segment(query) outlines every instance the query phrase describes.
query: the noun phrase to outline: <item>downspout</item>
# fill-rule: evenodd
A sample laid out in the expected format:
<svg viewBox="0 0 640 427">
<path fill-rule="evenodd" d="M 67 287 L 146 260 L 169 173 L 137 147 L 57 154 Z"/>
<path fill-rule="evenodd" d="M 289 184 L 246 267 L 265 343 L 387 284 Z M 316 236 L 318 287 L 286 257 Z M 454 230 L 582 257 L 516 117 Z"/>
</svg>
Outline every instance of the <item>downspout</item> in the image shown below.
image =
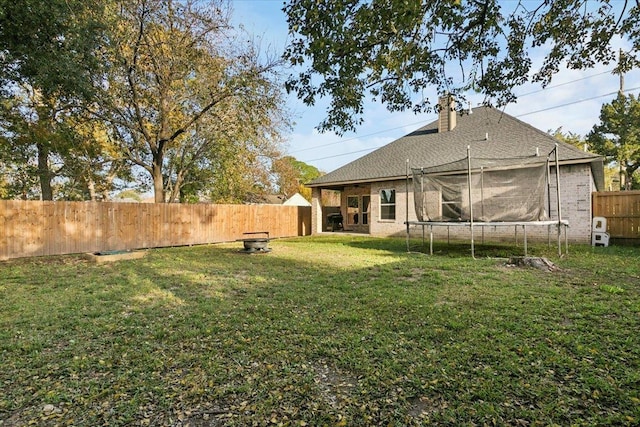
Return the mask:
<svg viewBox="0 0 640 427">
<path fill-rule="evenodd" d="M 407 252 L 410 252 L 409 243 L 409 235 L 410 231 L 409 222 L 409 168 L 409 158 L 406 161 L 406 171 L 405 194 L 405 213 L 406 218 L 405 222 L 406 226 L 406 240 Z M 413 198 L 415 199 L 415 194 Z"/>
<path fill-rule="evenodd" d="M 471 243 L 471 256 L 475 259 L 474 237 L 474 233 L 473 208 L 472 198 L 471 181 L 471 168 L 470 149 L 470 145 L 467 146 L 468 174 L 468 184 L 469 206 L 470 221 Z"/>
<path fill-rule="evenodd" d="M 549 158 L 550 152 L 546 160 L 546 174 L 545 178 L 546 180 L 547 194 L 546 192 L 547 200 L 547 218 L 551 220 L 551 201 L 550 196 L 551 192 L 550 173 L 550 162 Z M 548 246 L 550 247 L 551 243 L 550 242 L 550 234 L 551 226 L 548 226 L 547 232 L 548 234 Z"/>
<path fill-rule="evenodd" d="M 480 184 L 481 186 L 481 214 L 482 220 L 486 221 L 484 207 L 484 166 L 480 166 L 481 182 Z M 482 229 L 481 244 L 482 244 L 486 243 L 485 242 L 485 227 L 480 228 Z"/>
</svg>

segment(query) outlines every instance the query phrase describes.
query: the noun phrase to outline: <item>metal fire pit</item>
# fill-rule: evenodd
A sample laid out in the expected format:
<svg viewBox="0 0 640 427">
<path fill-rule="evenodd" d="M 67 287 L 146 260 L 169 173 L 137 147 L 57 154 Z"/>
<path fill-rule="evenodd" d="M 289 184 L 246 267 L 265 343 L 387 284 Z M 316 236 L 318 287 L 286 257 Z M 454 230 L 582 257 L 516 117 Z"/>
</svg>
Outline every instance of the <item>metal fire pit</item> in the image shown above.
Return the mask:
<svg viewBox="0 0 640 427">
<path fill-rule="evenodd" d="M 343 217 L 341 213 L 332 213 L 327 216 L 327 220 L 328 222 L 331 226 L 331 231 L 334 231 L 343 229 Z"/>
<path fill-rule="evenodd" d="M 237 240 L 243 242 L 244 249 L 239 252 L 251 254 L 252 253 L 267 253 L 272 250 L 268 247 L 269 239 L 269 232 L 264 231 L 262 232 L 249 232 L 243 233 L 243 236 L 257 236 L 255 237 L 247 237 Z"/>
</svg>

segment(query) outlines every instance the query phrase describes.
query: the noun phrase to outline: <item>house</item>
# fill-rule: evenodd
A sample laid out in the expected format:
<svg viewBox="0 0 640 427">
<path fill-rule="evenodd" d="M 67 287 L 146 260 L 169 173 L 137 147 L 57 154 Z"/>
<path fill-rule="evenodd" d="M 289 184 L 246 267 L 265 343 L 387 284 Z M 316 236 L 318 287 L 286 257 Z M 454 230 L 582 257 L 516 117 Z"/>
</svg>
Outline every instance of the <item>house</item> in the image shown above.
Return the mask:
<svg viewBox="0 0 640 427">
<path fill-rule="evenodd" d="M 273 194 L 271 195 L 267 195 L 263 197 L 263 203 L 266 204 L 272 204 L 279 205 L 283 204 L 285 200 L 285 196 L 278 194 Z"/>
<path fill-rule="evenodd" d="M 413 192 L 408 175 L 409 168 L 431 168 L 443 165 L 455 165 L 470 152 L 477 157 L 501 159 L 529 156 L 547 156 L 557 146 L 560 182 L 559 194 L 562 219 L 569 221 L 568 236 L 569 241 L 588 243 L 591 237 L 591 193 L 604 188 L 603 158 L 558 141 L 549 134 L 498 110 L 483 106 L 460 112 L 455 111 L 451 97 L 441 97 L 438 119 L 350 163 L 307 184 L 312 190 L 312 233 L 327 231 L 326 212 L 331 210 L 321 205 L 323 190 L 341 191 L 340 211 L 344 218 L 344 229 L 379 236 L 404 236 L 406 232 L 405 220 L 416 221 Z M 549 168 L 548 186 L 550 190 L 545 198 L 545 215 L 550 219 L 558 219 L 555 184 L 555 168 Z M 503 227 L 486 227 L 490 238 L 513 238 L 513 231 L 506 232 Z M 546 229 L 539 237 L 548 238 Z"/>
</svg>

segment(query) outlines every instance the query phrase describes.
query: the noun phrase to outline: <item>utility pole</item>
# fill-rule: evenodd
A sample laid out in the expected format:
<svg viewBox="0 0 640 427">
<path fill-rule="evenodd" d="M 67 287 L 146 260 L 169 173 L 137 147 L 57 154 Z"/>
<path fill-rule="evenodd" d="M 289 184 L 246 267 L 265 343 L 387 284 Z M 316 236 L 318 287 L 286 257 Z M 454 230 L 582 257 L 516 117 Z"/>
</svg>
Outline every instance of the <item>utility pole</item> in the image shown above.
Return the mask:
<svg viewBox="0 0 640 427">
<path fill-rule="evenodd" d="M 624 82 L 625 74 L 622 68 L 623 56 L 624 54 L 621 48 L 619 51 L 618 71 L 619 77 L 619 95 L 624 96 Z M 626 175 L 623 170 L 623 161 L 622 158 L 619 162 L 619 175 L 620 189 L 625 190 L 630 189 L 630 183 L 627 183 Z"/>
</svg>

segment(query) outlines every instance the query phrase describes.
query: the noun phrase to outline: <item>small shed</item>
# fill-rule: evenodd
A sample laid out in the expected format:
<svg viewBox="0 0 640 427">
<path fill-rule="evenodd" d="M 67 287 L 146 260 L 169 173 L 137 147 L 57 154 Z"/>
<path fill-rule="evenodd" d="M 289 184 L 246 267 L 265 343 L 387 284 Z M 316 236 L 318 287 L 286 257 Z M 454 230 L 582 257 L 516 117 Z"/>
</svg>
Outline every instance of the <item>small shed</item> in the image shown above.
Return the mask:
<svg viewBox="0 0 640 427">
<path fill-rule="evenodd" d="M 294 206 L 306 206 L 310 207 L 311 203 L 307 200 L 300 193 L 296 193 L 284 201 L 283 205 Z"/>
</svg>

